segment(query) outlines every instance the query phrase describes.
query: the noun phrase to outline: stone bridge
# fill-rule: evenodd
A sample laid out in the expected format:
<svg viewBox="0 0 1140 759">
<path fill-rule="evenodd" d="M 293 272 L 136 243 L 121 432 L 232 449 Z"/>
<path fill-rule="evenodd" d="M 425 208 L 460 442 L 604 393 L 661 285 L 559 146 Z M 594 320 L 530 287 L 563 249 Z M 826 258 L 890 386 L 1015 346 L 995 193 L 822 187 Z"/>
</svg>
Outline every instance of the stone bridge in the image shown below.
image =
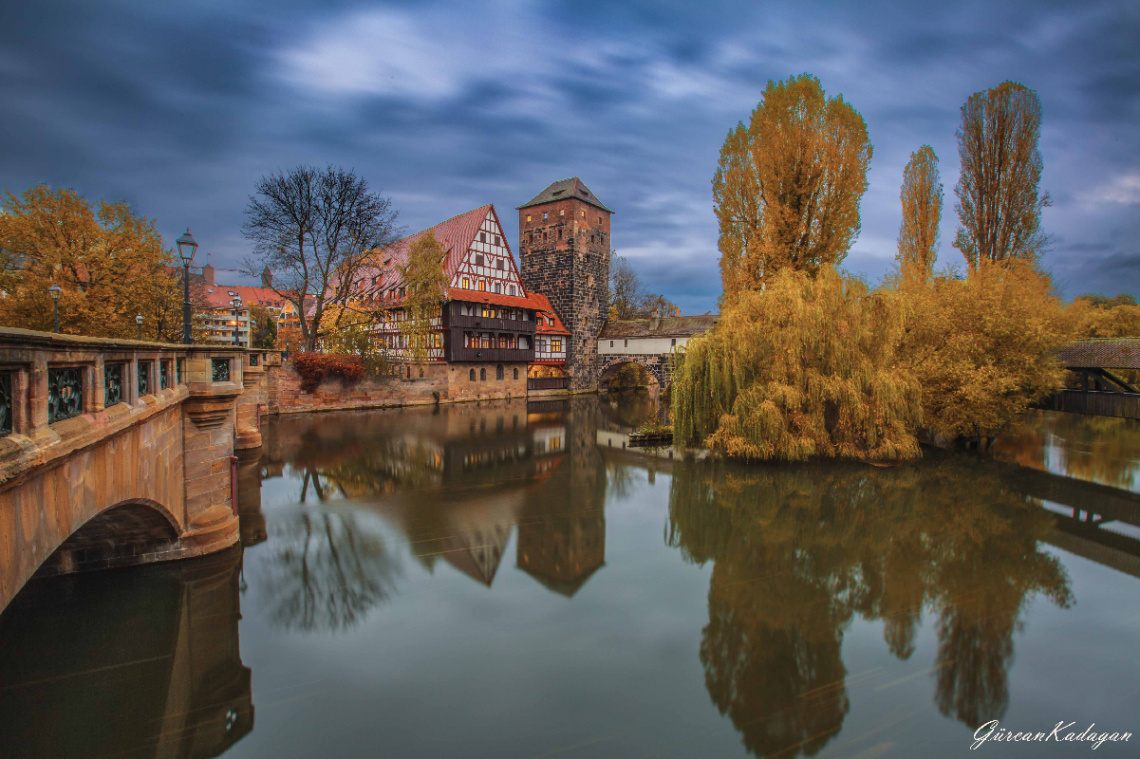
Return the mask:
<svg viewBox="0 0 1140 759">
<path fill-rule="evenodd" d="M 235 501 L 235 451 L 261 447 L 260 408 L 265 396 L 264 365 L 280 355 L 217 345 L 186 346 L 68 336 L 5 328 L 0 329 L 0 612 L 32 576 L 151 563 L 206 554 L 234 545 L 239 538 Z"/>
<path fill-rule="evenodd" d="M 599 387 L 604 388 L 609 379 L 624 365 L 632 363 L 640 364 L 654 377 L 663 390 L 671 384 L 673 367 L 671 353 L 657 354 L 630 354 L 605 354 L 599 355 L 601 370 L 599 377 Z"/>
</svg>

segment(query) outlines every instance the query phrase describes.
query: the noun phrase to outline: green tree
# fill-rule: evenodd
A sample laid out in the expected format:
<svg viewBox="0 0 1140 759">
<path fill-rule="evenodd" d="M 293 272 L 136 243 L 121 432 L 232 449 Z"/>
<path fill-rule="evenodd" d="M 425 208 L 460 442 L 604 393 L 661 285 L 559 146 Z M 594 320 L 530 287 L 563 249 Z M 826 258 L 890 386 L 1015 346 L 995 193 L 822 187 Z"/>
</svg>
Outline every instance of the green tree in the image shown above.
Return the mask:
<svg viewBox="0 0 1140 759">
<path fill-rule="evenodd" d="M 924 145 L 912 155 L 904 170 L 904 177 L 900 195 L 902 215 L 898 238 L 898 261 L 902 267 L 917 267 L 919 271 L 929 274 L 932 270 L 937 254 L 943 199 L 943 188 L 940 180 L 937 157 L 930 145 Z"/>
<path fill-rule="evenodd" d="M 259 304 L 252 304 L 250 308 L 250 316 L 254 323 L 254 330 L 252 336 L 252 347 L 256 348 L 269 349 L 276 347 L 277 329 L 276 319 L 267 308 Z"/>
<path fill-rule="evenodd" d="M 1043 166 L 1038 146 L 1042 115 L 1041 102 L 1036 92 L 1018 83 L 1007 81 L 997 87 L 972 94 L 961 110 L 962 121 L 957 133 L 961 170 L 960 180 L 955 189 L 960 226 L 954 244 L 963 254 L 972 270 L 978 267 L 980 261 L 1000 262 L 1015 258 L 1036 262 L 1049 240 L 1040 227 L 1040 211 L 1051 203 L 1048 194 L 1039 195 L 1039 183 Z"/>
<path fill-rule="evenodd" d="M 920 420 L 920 388 L 913 375 L 897 366 L 896 348 L 902 336 L 905 315 L 899 298 L 888 290 L 871 293 L 861 280 L 844 278 L 827 266 L 814 277 L 788 268 L 770 277 L 764 290 L 745 292 L 725 310 L 712 331 L 689 341 L 674 377 L 673 394 L 675 434 L 684 445 L 703 445 L 732 457 L 765 460 L 803 460 L 814 457 L 889 459 L 910 459 L 920 455 L 913 431 Z"/>
<path fill-rule="evenodd" d="M 409 249 L 407 262 L 400 267 L 400 274 L 407 293 L 402 305 L 406 318 L 400 322 L 400 330 L 407 340 L 409 358 L 415 363 L 422 364 L 429 356 L 430 341 L 435 338 L 436 323 L 441 315 L 441 307 L 445 300 L 448 279 L 443 267 L 447 252 L 433 234 L 425 234 L 413 242 Z"/>
<path fill-rule="evenodd" d="M 41 183 L 18 196 L 5 192 L 0 215 L 0 282 L 7 296 L 0 298 L 0 324 L 50 331 L 53 327 L 53 307 L 47 289 L 56 284 L 63 290 L 59 303 L 60 326 L 63 333 L 134 339 L 137 335 L 136 315 L 143 315 L 144 338 L 172 342 L 180 341 L 182 323 L 182 291 L 180 277 L 172 276 L 173 256 L 165 248 L 152 220 L 133 215 L 127 203 L 90 202 L 71 189 L 51 189 Z"/>
<path fill-rule="evenodd" d="M 816 77 L 806 73 L 781 82 L 770 81 L 747 126 L 742 122 L 729 132 L 721 151 L 719 165 L 713 180 L 713 192 L 720 231 L 719 244 L 725 304 L 730 302 L 742 292 L 759 288 L 761 283 L 785 267 L 812 273 L 842 261 L 860 229 L 859 202 L 867 187 L 866 174 L 873 151 L 862 116 L 840 96 L 828 98 Z"/>
</svg>

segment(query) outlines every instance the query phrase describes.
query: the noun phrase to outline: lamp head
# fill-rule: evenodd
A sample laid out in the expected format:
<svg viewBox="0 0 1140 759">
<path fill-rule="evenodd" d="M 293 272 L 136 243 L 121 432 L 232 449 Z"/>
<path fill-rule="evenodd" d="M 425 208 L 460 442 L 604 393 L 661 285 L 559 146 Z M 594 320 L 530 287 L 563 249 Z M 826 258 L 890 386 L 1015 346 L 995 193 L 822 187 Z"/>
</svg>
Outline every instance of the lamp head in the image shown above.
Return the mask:
<svg viewBox="0 0 1140 759">
<path fill-rule="evenodd" d="M 142 325 L 144 321 L 144 317 L 140 314 L 136 316 L 135 320 L 137 324 L 141 326 Z"/>
<path fill-rule="evenodd" d="M 52 300 L 60 300 L 62 293 L 62 289 L 56 283 L 47 289 Z"/>
<path fill-rule="evenodd" d="M 187 228 L 186 232 L 176 240 L 180 256 L 186 265 L 193 259 L 199 244 L 194 239 Z"/>
</svg>

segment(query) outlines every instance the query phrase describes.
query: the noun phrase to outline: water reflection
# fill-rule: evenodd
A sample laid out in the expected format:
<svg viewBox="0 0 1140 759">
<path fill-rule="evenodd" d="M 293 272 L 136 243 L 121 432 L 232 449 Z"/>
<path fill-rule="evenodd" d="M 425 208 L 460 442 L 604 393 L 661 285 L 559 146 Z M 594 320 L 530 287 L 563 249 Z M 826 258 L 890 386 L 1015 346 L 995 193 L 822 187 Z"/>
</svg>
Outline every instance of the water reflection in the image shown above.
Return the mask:
<svg viewBox="0 0 1140 759">
<path fill-rule="evenodd" d="M 221 754 L 253 729 L 250 669 L 243 665 L 238 644 L 240 548 L 211 557 L 119 571 L 52 578 L 29 583 L 0 617 L 0 756 L 54 757 L 99 755 L 213 757 Z"/>
<path fill-rule="evenodd" d="M 998 457 L 1027 467 L 1132 491 L 1140 491 L 1140 424 L 1133 420 L 1034 410 L 999 439 L 994 448 Z"/>
<path fill-rule="evenodd" d="M 1028 600 L 1041 593 L 1063 608 L 1072 602 L 1064 566 L 1037 545 L 1052 529 L 1052 516 L 1007 487 L 999 477 L 983 474 L 956 459 L 886 470 L 836 465 L 747 469 L 719 463 L 676 468 L 670 500 L 668 541 L 696 563 L 714 562 L 708 599 L 709 621 L 702 634 L 700 654 L 711 699 L 735 724 L 749 750 L 760 757 L 777 752 L 814 754 L 839 732 L 848 709 L 846 671 L 841 657 L 842 633 L 855 617 L 883 620 L 886 646 L 898 658 L 913 655 L 915 634 L 926 609 L 937 615 L 938 646 L 934 700 L 940 712 L 972 727 L 1003 715 L 1008 705 L 1008 673 L 1013 651 L 1013 636 Z"/>
</svg>

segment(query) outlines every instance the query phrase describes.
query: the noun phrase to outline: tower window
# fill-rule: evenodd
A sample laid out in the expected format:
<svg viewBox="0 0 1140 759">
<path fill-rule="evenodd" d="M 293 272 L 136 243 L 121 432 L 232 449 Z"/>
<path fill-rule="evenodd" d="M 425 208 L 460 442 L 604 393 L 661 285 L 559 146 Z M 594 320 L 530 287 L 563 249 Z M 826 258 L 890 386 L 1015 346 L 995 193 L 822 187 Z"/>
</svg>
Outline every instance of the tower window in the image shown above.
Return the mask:
<svg viewBox="0 0 1140 759">
<path fill-rule="evenodd" d="M 559 214 L 559 216 L 564 216 L 565 212 L 564 209 L 560 209 Z"/>
<path fill-rule="evenodd" d="M 586 213 L 583 209 L 580 213 L 582 218 L 585 218 Z"/>
<path fill-rule="evenodd" d="M 543 242 L 547 241 L 547 232 L 545 231 L 543 231 L 542 236 L 542 240 Z"/>
<path fill-rule="evenodd" d="M 528 234 L 528 242 L 533 244 L 534 240 L 534 233 L 532 232 Z"/>
<path fill-rule="evenodd" d="M 475 368 L 471 368 L 469 371 L 469 381 L 474 382 L 476 378 Z"/>
<path fill-rule="evenodd" d="M 563 230 L 559 227 L 557 236 L 558 240 L 562 240 L 563 238 Z"/>
<path fill-rule="evenodd" d="M 486 369 L 484 368 L 480 368 L 480 381 L 486 381 Z"/>
<path fill-rule="evenodd" d="M 513 378 L 514 380 L 518 380 L 519 376 L 517 367 L 516 366 L 513 370 Z"/>
<path fill-rule="evenodd" d="M 496 379 L 500 381 L 504 379 L 504 368 L 500 363 L 496 368 Z"/>
<path fill-rule="evenodd" d="M 547 220 L 548 218 L 548 212 L 543 212 L 543 220 Z"/>
<path fill-rule="evenodd" d="M 529 222 L 533 221 L 532 220 L 532 217 L 529 213 L 526 217 L 526 221 Z"/>
</svg>

